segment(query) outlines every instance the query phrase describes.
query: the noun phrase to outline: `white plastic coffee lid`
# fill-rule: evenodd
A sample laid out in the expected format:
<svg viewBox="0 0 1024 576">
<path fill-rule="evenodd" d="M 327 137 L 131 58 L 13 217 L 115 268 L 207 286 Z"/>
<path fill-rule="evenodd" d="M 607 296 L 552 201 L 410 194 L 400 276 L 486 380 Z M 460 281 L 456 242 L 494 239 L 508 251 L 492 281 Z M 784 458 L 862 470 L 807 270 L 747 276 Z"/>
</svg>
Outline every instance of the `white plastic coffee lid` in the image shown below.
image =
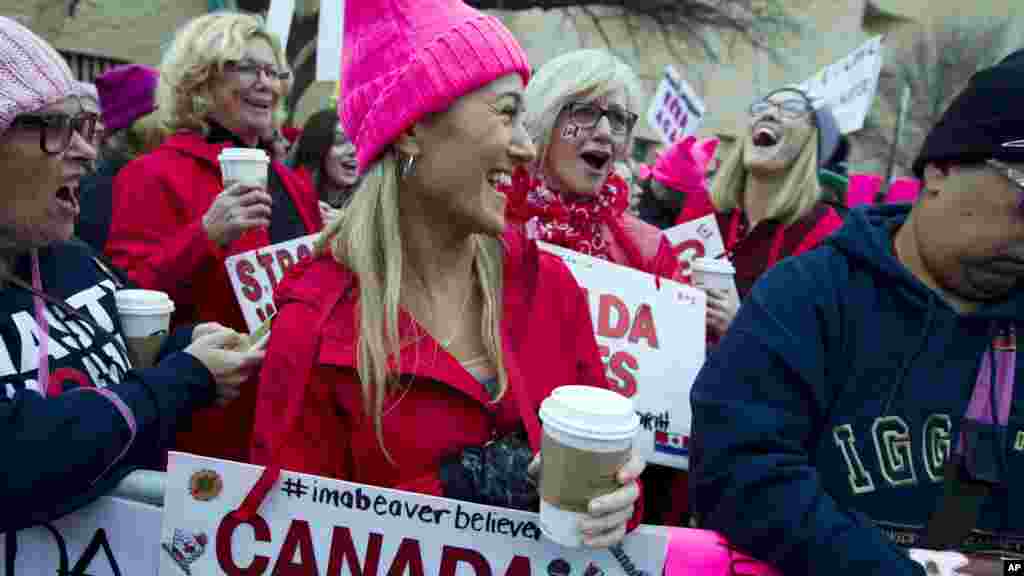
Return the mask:
<svg viewBox="0 0 1024 576">
<path fill-rule="evenodd" d="M 234 160 L 269 162 L 270 158 L 264 150 L 259 148 L 225 148 L 218 156 L 218 160 L 222 162 L 226 160 L 230 161 Z"/>
<path fill-rule="evenodd" d="M 715 258 L 697 257 L 692 262 L 692 267 L 704 272 L 735 275 L 735 269 L 729 260 L 722 258 Z"/>
<path fill-rule="evenodd" d="M 154 314 L 167 314 L 174 311 L 175 307 L 173 302 L 166 293 L 160 291 L 137 289 L 118 290 L 115 294 L 115 299 L 118 310 L 123 313 Z"/>
<path fill-rule="evenodd" d="M 598 387 L 573 385 L 559 387 L 546 399 L 542 402 L 539 415 L 545 424 L 582 437 L 613 441 L 633 438 L 640 424 L 639 418 L 635 412 L 632 400 L 621 395 L 614 391 Z"/>
</svg>

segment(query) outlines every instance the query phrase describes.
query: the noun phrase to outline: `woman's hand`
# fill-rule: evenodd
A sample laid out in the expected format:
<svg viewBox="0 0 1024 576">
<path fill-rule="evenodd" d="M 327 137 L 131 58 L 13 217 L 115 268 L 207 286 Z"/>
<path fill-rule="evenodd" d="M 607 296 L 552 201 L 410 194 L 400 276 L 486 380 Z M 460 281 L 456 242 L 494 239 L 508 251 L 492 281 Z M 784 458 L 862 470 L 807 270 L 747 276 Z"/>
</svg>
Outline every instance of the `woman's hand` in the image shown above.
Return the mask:
<svg viewBox="0 0 1024 576">
<path fill-rule="evenodd" d="M 320 201 L 319 204 L 319 208 L 322 220 L 325 228 L 329 226 L 341 216 L 341 210 L 334 208 L 326 202 Z"/>
<path fill-rule="evenodd" d="M 272 199 L 264 189 L 240 183 L 235 183 L 220 193 L 203 217 L 202 222 L 209 238 L 223 249 L 248 230 L 270 225 Z"/>
<path fill-rule="evenodd" d="M 191 342 L 195 342 L 203 337 L 217 332 L 223 330 L 229 330 L 226 327 L 216 322 L 209 322 L 196 325 L 193 330 Z"/>
<path fill-rule="evenodd" d="M 720 337 L 726 333 L 731 323 L 737 315 L 739 304 L 725 292 L 717 289 L 710 288 L 706 288 L 705 291 L 707 295 L 707 325 L 712 331 L 713 335 Z"/>
<path fill-rule="evenodd" d="M 201 362 L 212 374 L 216 383 L 216 403 L 220 406 L 226 406 L 241 395 L 241 385 L 253 376 L 261 364 L 265 353 L 261 350 L 245 351 L 246 338 L 237 332 L 225 328 L 198 338 L 184 350 Z"/>
<path fill-rule="evenodd" d="M 614 492 L 592 499 L 589 504 L 589 516 L 581 520 L 580 527 L 584 545 L 595 548 L 606 548 L 621 542 L 626 533 L 626 526 L 634 514 L 636 502 L 640 495 L 640 491 L 637 480 L 647 466 L 644 459 L 634 451 L 630 459 L 617 473 L 617 480 L 623 486 Z M 541 454 L 537 453 L 528 468 L 529 476 L 539 482 L 541 466 Z"/>
</svg>

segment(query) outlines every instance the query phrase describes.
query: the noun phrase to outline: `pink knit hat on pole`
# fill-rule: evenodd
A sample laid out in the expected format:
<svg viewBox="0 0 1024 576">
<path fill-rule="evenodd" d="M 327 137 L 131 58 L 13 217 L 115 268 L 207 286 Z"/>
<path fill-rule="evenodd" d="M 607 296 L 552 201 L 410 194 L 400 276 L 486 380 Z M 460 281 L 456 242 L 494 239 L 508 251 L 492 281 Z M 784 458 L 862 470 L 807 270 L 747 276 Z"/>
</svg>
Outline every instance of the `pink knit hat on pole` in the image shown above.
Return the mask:
<svg viewBox="0 0 1024 576">
<path fill-rule="evenodd" d="M 33 113 L 76 94 L 75 80 L 66 62 L 49 44 L 19 23 L 9 18 L 0 16 L 0 133 L 5 132 L 16 117 L 22 114 Z"/>
<path fill-rule="evenodd" d="M 531 73 L 526 54 L 508 29 L 497 19 L 473 9 L 459 0 L 351 0 L 345 3 L 341 119 L 343 127 L 356 146 L 360 172 L 365 171 L 400 134 L 426 115 L 448 109 L 455 100 L 507 74 L 518 73 L 526 84 Z"/>
<path fill-rule="evenodd" d="M 688 136 L 677 142 L 660 154 L 653 168 L 644 172 L 659 182 L 679 192 L 707 191 L 707 176 L 708 168 L 715 154 L 719 141 L 715 139 L 698 140 L 693 136 Z"/>
</svg>

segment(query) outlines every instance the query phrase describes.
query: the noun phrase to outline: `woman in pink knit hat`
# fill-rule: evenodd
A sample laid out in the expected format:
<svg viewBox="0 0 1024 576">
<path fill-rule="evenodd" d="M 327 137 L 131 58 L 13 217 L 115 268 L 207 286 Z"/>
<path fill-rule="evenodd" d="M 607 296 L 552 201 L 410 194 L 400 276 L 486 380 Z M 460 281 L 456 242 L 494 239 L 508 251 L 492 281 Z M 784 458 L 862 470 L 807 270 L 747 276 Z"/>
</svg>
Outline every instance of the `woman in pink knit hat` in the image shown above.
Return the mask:
<svg viewBox="0 0 1024 576">
<path fill-rule="evenodd" d="M 554 58 L 539 69 L 526 91 L 527 128 L 539 152 L 535 160 L 517 171 L 508 190 L 509 199 L 508 218 L 530 237 L 654 274 L 674 275 L 675 267 L 665 251 L 661 251 L 663 238 L 658 229 L 644 222 L 629 212 L 630 186 L 614 169 L 615 163 L 625 159 L 631 146 L 641 96 L 637 78 L 631 69 L 608 52 L 597 50 L 579 50 Z"/>
<path fill-rule="evenodd" d="M 541 402 L 558 386 L 578 384 L 607 387 L 584 295 L 563 263 L 505 225 L 505 197 L 499 190 L 516 168 L 532 161 L 536 152 L 523 124 L 523 91 L 531 71 L 524 51 L 500 21 L 455 0 L 363 0 L 345 3 L 342 124 L 354 143 L 363 180 L 340 219 L 327 227 L 318 244 L 319 257 L 294 272 L 276 291 L 278 307 L 259 388 L 253 461 L 268 466 L 245 511 L 251 512 L 281 468 L 494 505 L 536 510 L 539 503 L 534 478 L 542 433 L 537 413 Z M 635 456 L 613 474 L 618 489 L 592 497 L 580 523 L 583 543 L 594 547 L 617 543 L 638 516 L 642 459 Z"/>
<path fill-rule="evenodd" d="M 263 354 L 232 351 L 240 335 L 213 325 L 177 331 L 167 339 L 160 361 L 151 368 L 133 369 L 114 296 L 120 280 L 96 258 L 89 247 L 71 238 L 79 203 L 78 181 L 97 154 L 91 144 L 98 116 L 84 111 L 69 67 L 50 45 L 17 22 L 0 16 L 0 181 L 5 185 L 0 207 L 0 436 L 3 446 L 0 534 L 9 534 L 7 552 L 12 553 L 13 532 L 34 524 L 52 521 L 111 491 L 134 467 L 159 465 L 178 424 L 199 407 L 235 397 L 242 381 L 254 370 Z"/>
</svg>

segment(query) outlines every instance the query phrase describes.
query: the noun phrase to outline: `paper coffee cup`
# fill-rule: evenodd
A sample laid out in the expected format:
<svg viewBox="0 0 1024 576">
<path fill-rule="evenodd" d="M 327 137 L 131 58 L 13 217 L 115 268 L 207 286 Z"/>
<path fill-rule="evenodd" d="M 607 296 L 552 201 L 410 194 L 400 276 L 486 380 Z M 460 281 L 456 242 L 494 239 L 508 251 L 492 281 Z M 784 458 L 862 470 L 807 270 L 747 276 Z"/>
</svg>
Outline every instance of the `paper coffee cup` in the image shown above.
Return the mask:
<svg viewBox="0 0 1024 576">
<path fill-rule="evenodd" d="M 266 188 L 268 179 L 268 169 L 270 162 L 270 158 L 264 150 L 256 148 L 226 148 L 219 154 L 218 159 L 221 167 L 223 184 L 225 188 L 239 182 L 254 187 Z"/>
<path fill-rule="evenodd" d="M 153 365 L 160 348 L 168 333 L 172 313 L 175 308 L 173 303 L 167 294 L 159 291 L 130 289 L 116 292 L 115 299 L 132 365 L 137 368 L 146 368 Z"/>
<path fill-rule="evenodd" d="M 541 405 L 540 414 L 543 426 L 540 519 L 541 531 L 551 540 L 566 547 L 577 547 L 583 545 L 578 521 L 587 514 L 589 500 L 620 489 L 616 474 L 630 458 L 633 441 L 640 424 L 631 400 L 611 390 L 588 386 L 563 386 L 555 390 Z"/>
<path fill-rule="evenodd" d="M 691 276 L 694 287 L 715 289 L 727 293 L 736 303 L 740 301 L 734 278 L 735 274 L 735 267 L 725 258 L 708 258 L 702 257 L 694 259 L 691 265 Z"/>
</svg>

